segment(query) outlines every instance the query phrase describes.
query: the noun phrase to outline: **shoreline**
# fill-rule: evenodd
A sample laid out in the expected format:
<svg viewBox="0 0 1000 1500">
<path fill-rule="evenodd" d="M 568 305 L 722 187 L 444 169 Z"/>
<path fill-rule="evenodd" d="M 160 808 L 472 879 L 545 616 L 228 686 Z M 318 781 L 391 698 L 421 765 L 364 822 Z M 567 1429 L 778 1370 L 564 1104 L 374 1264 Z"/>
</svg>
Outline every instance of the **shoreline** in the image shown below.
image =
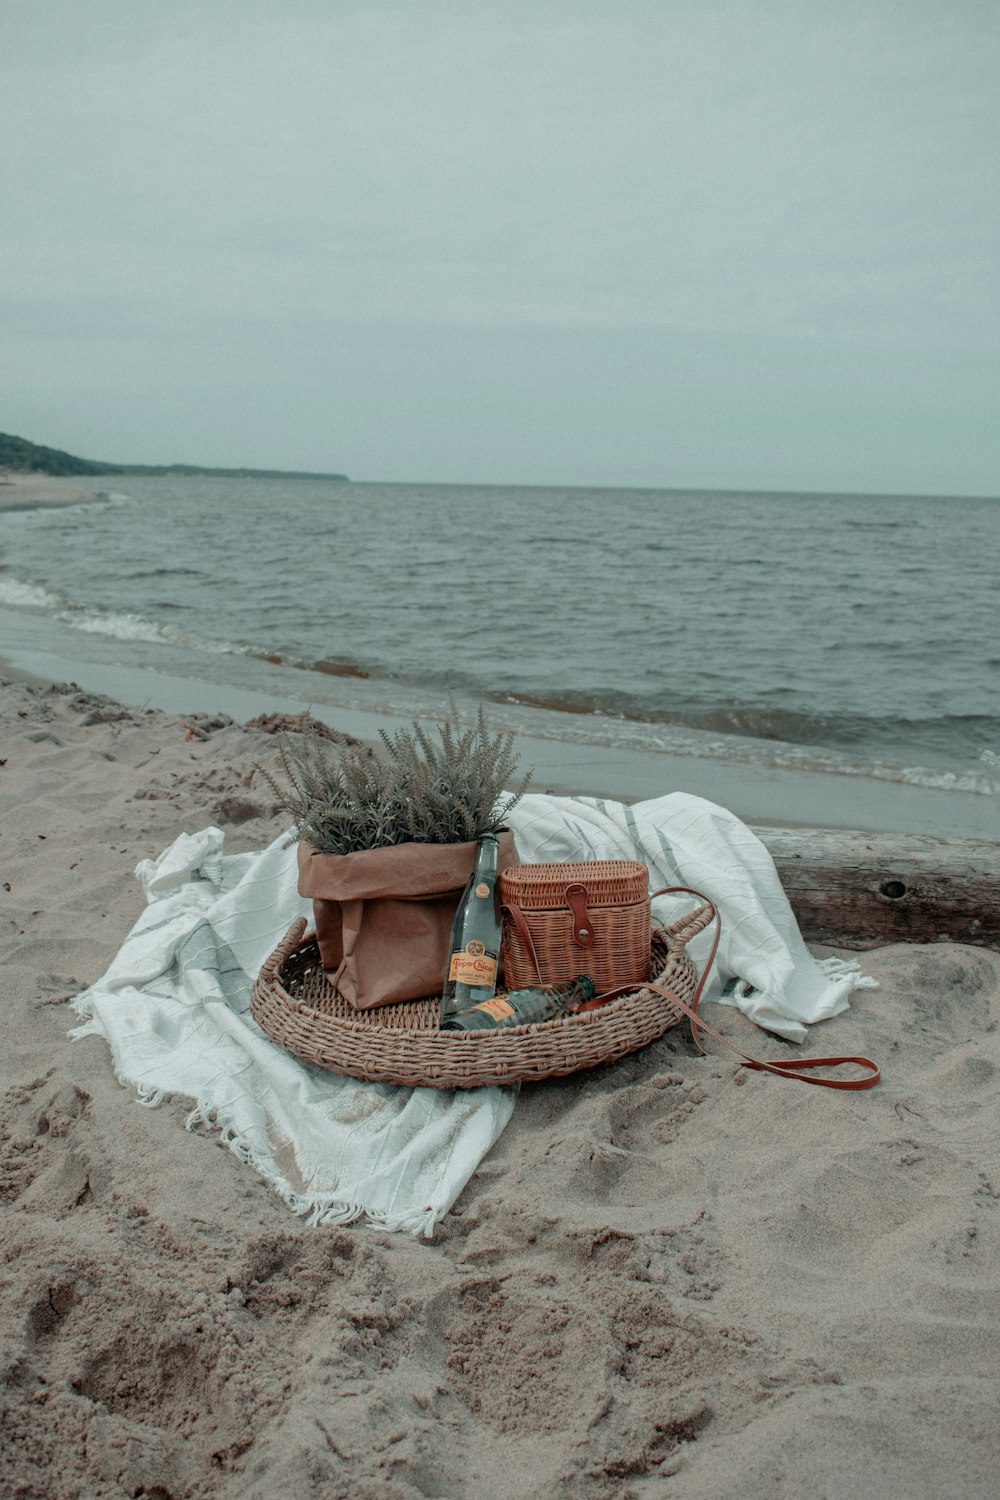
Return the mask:
<svg viewBox="0 0 1000 1500">
<path fill-rule="evenodd" d="M 206 1500 L 272 1495 L 471 1495 L 498 1500 L 565 1494 L 596 1500 L 680 1491 L 687 1500 L 797 1500 L 802 1494 L 863 1492 L 874 1500 L 977 1500 L 990 1489 L 997 1459 L 995 1392 L 1000 1373 L 1000 1238 L 986 1148 L 1000 1129 L 1000 954 L 951 942 L 867 950 L 860 963 L 880 988 L 854 991 L 847 1011 L 812 1028 L 803 1052 L 869 1055 L 883 1066 L 883 1084 L 867 1093 L 834 1094 L 741 1068 L 711 1040 L 704 1058 L 681 1027 L 605 1068 L 522 1087 L 509 1124 L 430 1240 L 354 1224 L 311 1227 L 205 1125 L 184 1129 L 193 1101 L 178 1093 L 147 1109 L 118 1080 L 101 1036 L 70 1040 L 70 998 L 104 974 L 145 905 L 134 867 L 210 823 L 223 829 L 227 854 L 264 848 L 288 826 L 250 771 L 277 744 L 262 731 L 107 701 L 88 691 L 18 678 L 0 690 L 0 992 L 9 1042 L 0 1058 L 0 1244 L 8 1399 L 0 1490 L 28 1494 L 196 1494 Z M 757 1058 L 796 1055 L 729 1008 L 711 1005 L 705 1018 Z"/>
<path fill-rule="evenodd" d="M 523 768 L 533 767 L 535 788 L 639 803 L 678 789 L 720 804 L 751 825 L 856 830 L 877 834 L 1000 839 L 1000 798 L 990 792 L 991 778 L 980 764 L 956 756 L 955 767 L 897 763 L 792 742 L 559 711 L 550 704 L 492 700 L 483 705 L 494 728 L 513 731 Z M 268 712 L 309 713 L 331 726 L 370 742 L 416 719 L 429 723 L 448 715 L 443 687 L 424 694 L 413 684 L 310 670 L 265 655 L 191 647 L 150 636 L 151 627 L 127 614 L 110 622 L 73 608 L 35 608 L 28 584 L 23 604 L 14 578 L 10 603 L 0 604 L 0 667 L 43 683 L 70 682 L 131 707 L 153 706 L 169 713 L 225 713 L 240 723 Z M 92 503 L 108 496 L 78 479 L 19 473 L 0 489 L 0 513 Z M 460 713 L 475 713 L 477 703 L 459 700 Z"/>
<path fill-rule="evenodd" d="M 98 480 L 105 476 L 54 476 L 38 472 L 11 471 L 0 479 L 0 513 L 64 507 L 100 499 L 104 491 L 84 487 L 92 480 Z"/>
<path fill-rule="evenodd" d="M 56 538 L 79 528 L 84 552 L 92 529 L 99 537 L 140 522 L 146 529 L 156 516 L 142 517 L 113 492 L 103 504 L 73 481 L 22 475 L 6 502 L 23 506 L 45 497 L 51 505 L 91 502 L 85 513 L 64 521 L 12 514 L 1 528 L 8 539 L 0 572 L 0 651 L 12 668 L 43 681 L 74 682 L 126 704 L 155 706 L 171 712 L 225 712 L 242 721 L 263 711 L 310 712 L 365 739 L 420 718 L 426 724 L 447 716 L 448 666 L 394 649 L 371 660 L 313 661 L 302 645 L 287 648 L 280 618 L 257 630 L 245 612 L 252 600 L 236 598 L 228 636 L 212 613 L 213 583 L 203 578 L 196 594 L 162 595 L 155 563 L 148 584 L 105 579 L 94 605 L 74 580 L 71 556 L 46 561 L 45 546 L 64 552 Z M 750 823 L 958 837 L 1000 837 L 1000 800 L 992 794 L 996 781 L 979 759 L 993 715 L 967 733 L 961 719 L 919 720 L 926 734 L 907 734 L 905 721 L 826 725 L 831 744 L 824 743 L 823 718 L 811 726 L 719 711 L 703 721 L 673 722 L 666 702 L 663 723 L 595 709 L 592 713 L 564 711 L 567 700 L 491 691 L 499 680 L 505 689 L 517 676 L 513 664 L 489 672 L 478 687 L 491 725 L 514 733 L 524 766 L 534 766 L 537 786 L 634 802 L 682 789 L 723 805 Z M 475 689 L 456 690 L 460 714 L 476 713 Z"/>
<path fill-rule="evenodd" d="M 535 790 L 603 797 L 634 804 L 678 789 L 720 804 L 750 824 L 948 837 L 1000 839 L 1000 809 L 996 796 L 933 788 L 893 780 L 726 759 L 718 754 L 679 753 L 649 747 L 595 744 L 560 736 L 558 716 L 542 710 L 523 709 L 514 737 L 522 769 L 533 768 Z M 380 728 L 390 732 L 411 722 L 411 716 L 323 700 L 335 683 L 302 681 L 309 675 L 248 657 L 205 662 L 214 680 L 121 663 L 121 643 L 101 637 L 87 637 L 88 660 L 76 651 L 76 631 L 55 621 L 39 622 L 26 611 L 0 610 L 0 625 L 6 635 L 0 673 L 42 684 L 72 683 L 132 708 L 154 708 L 169 714 L 224 714 L 241 723 L 265 713 L 308 713 L 330 726 L 370 743 L 378 740 Z M 487 717 L 496 727 L 505 727 L 502 705 L 487 705 Z M 244 684 L 217 680 L 226 668 L 231 678 L 243 673 Z M 416 717 L 434 718 L 434 710 Z"/>
</svg>

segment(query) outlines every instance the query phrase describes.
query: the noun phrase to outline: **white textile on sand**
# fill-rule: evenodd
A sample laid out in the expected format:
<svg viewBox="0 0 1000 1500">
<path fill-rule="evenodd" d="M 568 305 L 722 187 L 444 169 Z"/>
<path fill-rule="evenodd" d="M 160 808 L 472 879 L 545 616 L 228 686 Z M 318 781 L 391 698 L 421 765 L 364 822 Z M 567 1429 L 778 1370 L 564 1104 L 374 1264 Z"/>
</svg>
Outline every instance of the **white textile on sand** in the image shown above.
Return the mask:
<svg viewBox="0 0 1000 1500">
<path fill-rule="evenodd" d="M 187 1124 L 216 1128 L 233 1151 L 270 1182 L 290 1208 L 317 1223 L 345 1223 L 364 1217 L 381 1228 L 430 1235 L 511 1117 L 515 1089 L 440 1090 L 359 1083 L 303 1064 L 268 1040 L 249 1014 L 251 982 L 294 918 L 310 914 L 310 903 L 297 894 L 296 850 L 282 836 L 264 851 L 227 857 L 219 828 L 179 837 L 159 858 L 137 867 L 149 903 L 104 977 L 73 1002 L 84 1022 L 73 1035 L 102 1035 L 112 1050 L 117 1076 L 151 1106 L 170 1093 L 196 1101 Z M 802 1040 L 806 1024 L 838 1013 L 861 980 L 856 964 L 813 960 L 803 943 L 765 847 L 733 815 L 697 797 L 674 794 L 631 807 L 598 799 L 527 795 L 509 819 L 522 861 L 636 857 L 649 865 L 652 887 L 681 883 L 699 888 L 720 906 L 723 934 L 709 998 L 720 998 L 725 979 L 735 976 L 753 991 L 733 998 L 755 1021 L 794 1040 Z M 654 903 L 655 918 L 667 922 L 691 907 L 691 897 L 669 897 Z M 704 934 L 690 946 L 696 962 L 709 940 Z"/>
<path fill-rule="evenodd" d="M 717 905 L 721 922 L 721 937 L 713 972 L 702 998 L 737 1005 L 757 1024 L 793 1042 L 804 1041 L 807 1026 L 846 1010 L 851 989 L 875 987 L 877 981 L 861 977 L 858 962 L 835 959 L 816 960 L 808 952 L 766 846 L 733 814 L 708 801 L 681 792 L 630 806 L 604 799 L 527 795 L 509 818 L 522 862 L 637 858 L 650 868 L 650 890 L 679 884 L 700 891 Z M 667 925 L 693 907 L 690 895 L 662 896 L 652 903 L 654 923 Z M 711 948 L 711 928 L 690 942 L 687 950 L 699 969 Z M 732 980 L 740 981 L 731 993 L 722 994 Z"/>
</svg>

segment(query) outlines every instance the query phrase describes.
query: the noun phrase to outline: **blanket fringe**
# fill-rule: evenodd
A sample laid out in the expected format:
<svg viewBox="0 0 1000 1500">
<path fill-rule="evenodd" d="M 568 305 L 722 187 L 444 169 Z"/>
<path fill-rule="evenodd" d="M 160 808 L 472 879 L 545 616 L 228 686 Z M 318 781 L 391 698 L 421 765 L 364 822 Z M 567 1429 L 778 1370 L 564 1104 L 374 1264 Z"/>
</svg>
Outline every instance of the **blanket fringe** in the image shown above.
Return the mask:
<svg viewBox="0 0 1000 1500">
<path fill-rule="evenodd" d="M 68 1034 L 71 1039 L 77 1040 L 90 1035 L 97 1035 L 106 1038 L 106 1034 L 98 1019 L 91 1014 L 81 1025 L 70 1030 Z"/>
<path fill-rule="evenodd" d="M 285 1199 L 289 1207 L 300 1216 L 308 1215 L 307 1221 L 310 1227 L 320 1227 L 325 1225 L 344 1226 L 354 1223 L 366 1215 L 366 1211 L 363 1205 L 332 1199 L 324 1201 L 294 1195 Z"/>
<path fill-rule="evenodd" d="M 68 1033 L 73 1040 L 89 1034 L 95 1034 L 106 1035 L 95 1015 L 93 1002 L 90 997 L 91 991 L 87 989 L 72 997 L 69 1003 L 75 1014 L 81 1018 L 84 1024 Z"/>
<path fill-rule="evenodd" d="M 293 1213 L 306 1219 L 310 1227 L 346 1226 L 365 1218 L 374 1228 L 399 1229 L 417 1235 L 432 1235 L 439 1216 L 431 1208 L 408 1215 L 389 1217 L 369 1209 L 362 1203 L 347 1201 L 333 1193 L 304 1194 L 296 1191 L 285 1178 L 260 1160 L 251 1141 L 231 1124 L 220 1118 L 216 1109 L 205 1101 L 198 1101 L 185 1118 L 185 1129 L 192 1131 L 199 1127 L 218 1134 L 221 1140 L 240 1162 L 254 1170 L 270 1186 Z M 106 1033 L 88 1001 L 86 991 L 72 999 L 72 1009 L 85 1020 L 68 1034 L 74 1039 L 96 1034 L 106 1039 Z M 116 1069 L 117 1080 L 125 1086 L 134 1088 L 140 1104 L 153 1109 L 163 1103 L 168 1091 L 134 1083 Z"/>
<path fill-rule="evenodd" d="M 221 1141 L 244 1164 L 251 1168 L 270 1185 L 289 1209 L 298 1216 L 306 1218 L 309 1227 L 346 1226 L 365 1218 L 373 1228 L 407 1231 L 414 1235 L 432 1236 L 440 1215 L 433 1209 L 427 1208 L 407 1215 L 387 1216 L 354 1201 L 346 1200 L 334 1193 L 298 1193 L 282 1175 L 260 1161 L 251 1141 L 230 1124 L 220 1119 L 218 1110 L 204 1102 L 199 1102 L 185 1118 L 185 1128 L 191 1131 L 199 1127 L 217 1133 Z"/>
<path fill-rule="evenodd" d="M 93 1034 L 107 1040 L 107 1034 L 99 1019 L 87 1003 L 87 992 L 85 991 L 70 1002 L 77 1014 L 85 1017 L 83 1024 L 70 1030 L 68 1034 L 71 1039 L 77 1040 Z M 133 1087 L 137 1093 L 139 1103 L 146 1107 L 154 1108 L 160 1105 L 168 1092 L 161 1088 L 134 1083 L 120 1071 L 112 1050 L 112 1059 L 116 1078 L 122 1086 Z"/>
<path fill-rule="evenodd" d="M 879 987 L 879 983 L 874 977 L 862 975 L 859 961 L 830 957 L 817 961 L 818 968 L 829 979 L 852 979 L 854 989 L 873 989 Z"/>
<path fill-rule="evenodd" d="M 369 1221 L 372 1226 L 389 1232 L 407 1232 L 415 1236 L 432 1237 L 441 1216 L 438 1210 L 431 1207 L 424 1207 L 404 1214 L 388 1215 L 369 1214 Z"/>
</svg>

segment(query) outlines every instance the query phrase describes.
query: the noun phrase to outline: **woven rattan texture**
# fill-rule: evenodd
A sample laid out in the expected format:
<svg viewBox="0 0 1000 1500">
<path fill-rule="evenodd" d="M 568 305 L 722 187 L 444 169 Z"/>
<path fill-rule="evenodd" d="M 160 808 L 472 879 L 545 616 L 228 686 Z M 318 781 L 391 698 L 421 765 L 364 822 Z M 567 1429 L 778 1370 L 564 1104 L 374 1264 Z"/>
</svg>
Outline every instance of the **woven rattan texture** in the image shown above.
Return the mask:
<svg viewBox="0 0 1000 1500">
<path fill-rule="evenodd" d="M 566 887 L 579 882 L 600 893 L 599 903 L 606 905 L 628 904 L 640 901 L 648 895 L 649 872 L 646 866 L 634 861 L 596 861 L 514 866 L 502 873 L 501 890 L 505 899 L 509 896 L 516 898 L 520 905 L 535 909 L 566 907 Z"/>
<path fill-rule="evenodd" d="M 600 1065 L 639 1049 L 679 1022 L 683 1013 L 660 994 L 644 989 L 622 996 L 595 1010 L 534 1025 L 497 1031 L 441 1032 L 438 1027 L 439 1001 L 430 1000 L 395 1006 L 375 1012 L 358 1012 L 339 999 L 326 980 L 314 940 L 305 937 L 305 924 L 300 920 L 263 967 L 252 991 L 252 1009 L 255 1019 L 274 1041 L 306 1062 L 361 1080 L 447 1088 L 535 1081 Z M 712 909 L 706 905 L 668 928 L 654 930 L 648 978 L 656 980 L 691 1005 L 697 985 L 696 970 L 684 951 L 687 941 L 711 921 Z"/>
<path fill-rule="evenodd" d="M 647 867 L 635 861 L 599 862 L 516 866 L 501 875 L 501 897 L 506 905 L 517 905 L 531 936 L 530 948 L 512 921 L 504 920 L 502 962 L 506 985 L 512 988 L 565 983 L 583 971 L 591 975 L 600 991 L 651 978 L 648 968 L 650 905 Z M 577 883 L 587 886 L 587 913 L 593 940 L 587 949 L 574 941 L 574 918 L 567 902 L 567 887 Z"/>
</svg>

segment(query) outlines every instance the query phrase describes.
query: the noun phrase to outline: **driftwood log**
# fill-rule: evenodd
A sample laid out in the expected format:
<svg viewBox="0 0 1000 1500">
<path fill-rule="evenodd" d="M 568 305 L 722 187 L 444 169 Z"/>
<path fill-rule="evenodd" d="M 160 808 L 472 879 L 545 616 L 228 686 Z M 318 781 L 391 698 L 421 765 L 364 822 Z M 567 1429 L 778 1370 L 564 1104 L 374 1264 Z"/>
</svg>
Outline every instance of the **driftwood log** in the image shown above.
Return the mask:
<svg viewBox="0 0 1000 1500">
<path fill-rule="evenodd" d="M 858 950 L 896 942 L 921 943 L 951 941 L 1000 949 L 1000 842 L 867 833 L 852 831 L 755 827 L 754 831 L 770 851 L 805 940 Z"/>
</svg>

